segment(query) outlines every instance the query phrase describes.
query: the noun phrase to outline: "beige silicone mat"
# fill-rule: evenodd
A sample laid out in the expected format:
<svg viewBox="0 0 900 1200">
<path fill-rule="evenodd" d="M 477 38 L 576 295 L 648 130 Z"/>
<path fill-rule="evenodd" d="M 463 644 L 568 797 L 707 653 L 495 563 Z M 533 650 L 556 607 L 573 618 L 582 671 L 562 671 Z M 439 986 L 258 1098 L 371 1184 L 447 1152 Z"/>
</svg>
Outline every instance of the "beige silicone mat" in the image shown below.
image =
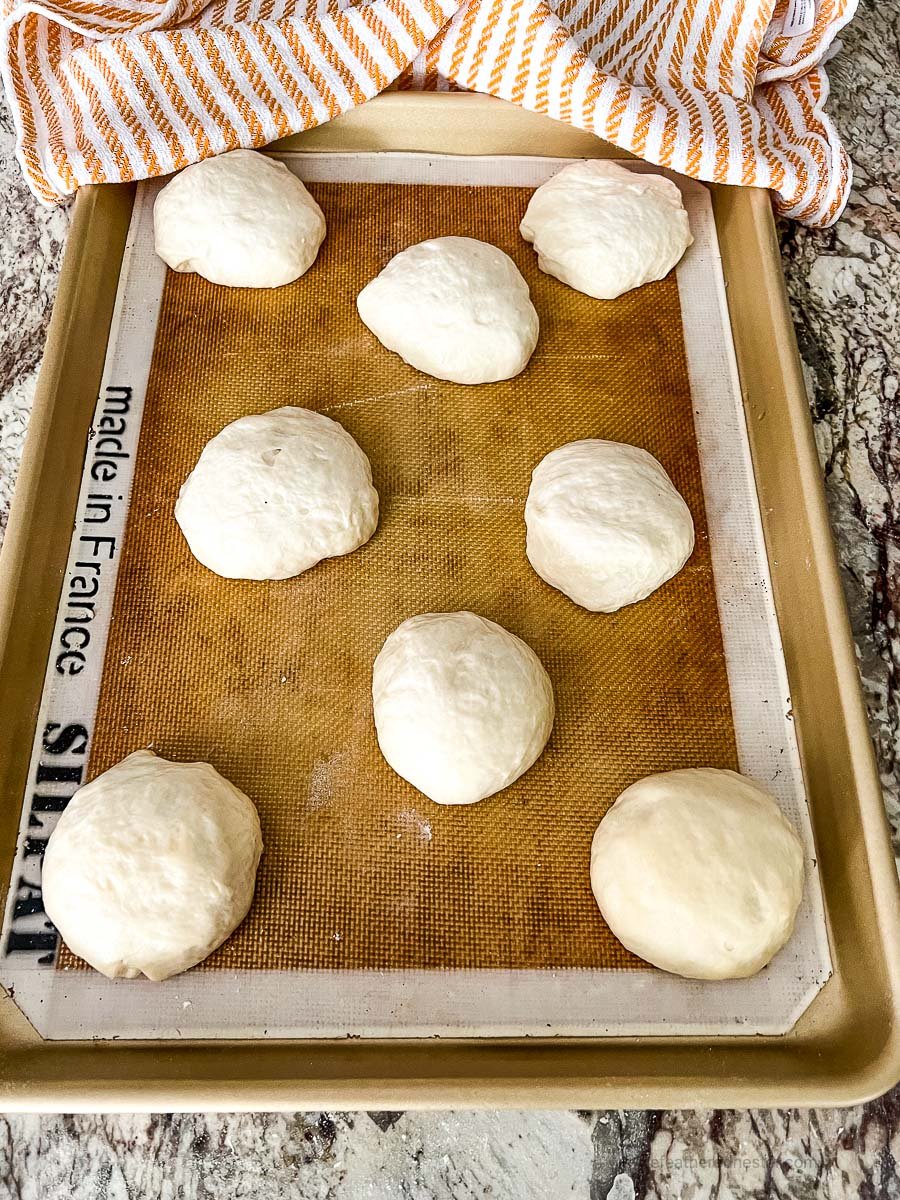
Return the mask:
<svg viewBox="0 0 900 1200">
<path fill-rule="evenodd" d="M 209 760 L 258 804 L 267 845 L 251 917 L 205 966 L 216 969 L 642 967 L 612 936 L 599 916 L 588 882 L 589 841 L 603 812 L 625 786 L 648 772 L 698 764 L 738 767 L 708 541 L 675 276 L 609 303 L 598 303 L 543 275 L 516 229 L 531 189 L 322 183 L 310 185 L 328 220 L 328 237 L 314 267 L 297 283 L 276 291 L 230 290 L 170 272 L 165 283 L 89 766 L 92 776 L 146 744 L 167 758 Z M 378 752 L 371 716 L 370 666 L 386 635 L 410 614 L 467 608 L 498 621 L 531 644 L 552 676 L 557 702 L 555 731 L 543 757 L 515 786 L 477 806 L 451 809 L 435 805 L 390 771 Z M 285 582 L 223 581 L 193 560 L 171 514 L 178 490 L 207 440 L 232 419 L 286 404 L 321 410 L 342 423 L 368 454 L 382 505 L 378 532 L 364 549 Z M 685 571 L 645 602 L 609 617 L 585 612 L 539 580 L 524 557 L 523 507 L 532 468 L 551 448 L 587 436 L 642 445 L 661 460 L 691 507 L 698 545 Z M 355 294 L 397 251 L 418 240 L 448 233 L 483 238 L 510 253 L 528 281 L 541 321 L 540 343 L 525 373 L 506 383 L 468 388 L 424 377 L 380 346 L 355 314 Z"/>
<path fill-rule="evenodd" d="M 286 152 L 284 160 L 311 188 L 325 208 L 330 234 L 310 274 L 279 292 L 234 292 L 168 273 L 153 251 L 152 210 L 158 182 L 137 189 L 38 719 L 0 955 L 0 979 L 44 1038 L 61 1039 L 617 1036 L 781 1033 L 791 1029 L 831 973 L 821 892 L 725 301 L 714 210 L 704 186 L 678 178 L 695 240 L 672 278 L 612 303 L 592 302 L 539 273 L 516 225 L 529 193 L 561 166 L 551 157 Z M 78 782 L 147 744 L 171 758 L 210 760 L 260 806 L 267 846 L 250 917 L 208 964 L 162 983 L 107 980 L 68 955 L 32 898 L 40 884 L 40 848 Z M 808 884 L 792 940 L 760 974 L 746 981 L 696 982 L 649 969 L 624 953 L 605 928 L 588 889 L 589 838 L 620 788 L 649 771 L 702 764 L 738 767 L 771 789 L 805 841 Z M 513 788 L 474 807 L 444 810 L 392 774 L 377 752 L 370 711 L 370 666 L 386 635 L 411 613 L 464 606 L 501 622 L 533 645 L 550 672 L 557 694 L 557 723 L 544 756 Z M 291 402 L 321 409 L 341 421 L 369 454 L 382 503 L 380 528 L 367 547 L 288 582 L 224 582 L 193 561 L 171 515 L 177 491 L 206 441 L 231 419 Z M 523 503 L 533 465 L 560 442 L 592 435 L 639 443 L 658 455 L 687 499 L 698 527 L 697 548 L 686 570 L 647 601 L 613 616 L 586 614 L 534 576 L 524 555 Z M 393 253 L 422 235 L 474 233 L 504 246 L 527 276 L 542 322 L 542 338 L 527 371 L 509 383 L 462 389 L 419 375 L 381 347 L 355 317 L 356 292 Z"/>
</svg>

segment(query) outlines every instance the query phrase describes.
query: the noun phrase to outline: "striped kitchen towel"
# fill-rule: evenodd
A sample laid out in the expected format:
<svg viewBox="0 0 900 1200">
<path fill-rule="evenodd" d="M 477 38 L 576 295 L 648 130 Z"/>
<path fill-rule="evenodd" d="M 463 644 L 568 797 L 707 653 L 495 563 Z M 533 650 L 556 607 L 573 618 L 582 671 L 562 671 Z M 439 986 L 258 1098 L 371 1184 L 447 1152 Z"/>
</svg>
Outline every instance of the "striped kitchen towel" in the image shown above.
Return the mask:
<svg viewBox="0 0 900 1200">
<path fill-rule="evenodd" d="M 17 134 L 17 153 L 29 184 L 41 199 L 51 204 L 87 183 L 128 180 L 164 174 L 228 149 L 263 146 L 275 139 L 326 121 L 399 81 L 401 87 L 427 89 L 459 88 L 488 93 L 584 128 L 650 161 L 702 179 L 771 188 L 779 211 L 811 225 L 826 225 L 838 218 L 850 188 L 850 163 L 824 107 L 829 87 L 822 63 L 837 32 L 852 16 L 855 0 L 324 0 L 4 0 L 0 64 Z"/>
</svg>

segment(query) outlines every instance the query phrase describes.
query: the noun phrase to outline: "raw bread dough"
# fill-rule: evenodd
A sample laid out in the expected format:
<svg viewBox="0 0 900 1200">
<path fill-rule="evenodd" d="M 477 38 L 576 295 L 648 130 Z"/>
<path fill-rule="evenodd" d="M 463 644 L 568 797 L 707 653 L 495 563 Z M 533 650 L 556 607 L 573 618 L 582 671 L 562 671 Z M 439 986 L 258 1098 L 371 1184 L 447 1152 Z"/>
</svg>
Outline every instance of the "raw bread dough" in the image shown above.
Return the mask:
<svg viewBox="0 0 900 1200">
<path fill-rule="evenodd" d="M 662 175 L 632 171 L 616 163 L 603 160 L 586 160 L 566 166 L 533 193 L 520 226 L 521 235 L 535 246 L 540 269 L 573 288 L 595 298 L 612 299 L 647 282 L 661 279 L 676 265 L 692 241 L 687 216 L 678 187 Z"/>
<path fill-rule="evenodd" d="M 251 150 L 237 150 L 188 166 L 162 189 L 154 204 L 155 251 L 173 271 L 197 273 L 214 283 L 234 287 L 273 288 L 288 284 L 305 273 L 314 262 L 326 231 L 324 215 L 299 179 L 283 164 Z"/>
<path fill-rule="evenodd" d="M 384 345 L 401 356 L 408 364 L 432 376 L 462 384 L 490 383 L 513 377 L 524 369 L 538 341 L 539 318 L 530 300 L 528 286 L 510 257 L 493 245 L 465 237 L 443 237 L 418 243 L 396 255 L 358 295 L 357 306 L 361 319 Z"/>
<path fill-rule="evenodd" d="M 419 615 L 404 622 L 388 637 L 373 666 L 374 717 L 381 752 L 396 772 L 431 799 L 441 804 L 472 804 L 508 787 L 538 759 L 548 739 L 553 725 L 554 699 L 549 677 L 531 648 L 499 625 L 468 611 Z"/>
<path fill-rule="evenodd" d="M 234 931 L 250 908 L 262 846 L 259 819 L 252 801 L 207 763 L 172 763 L 144 750 L 135 752 L 75 793 L 49 839 L 41 872 L 44 908 L 71 951 L 109 978 L 146 976 L 158 982 L 202 961 Z"/>
<path fill-rule="evenodd" d="M 634 446 L 591 438 L 565 445 L 549 453 L 534 470 L 525 508 L 527 556 L 538 575 L 583 607 L 593 611 L 611 612 L 647 597 L 683 567 L 694 547 L 694 530 L 690 511 L 659 462 L 649 452 Z"/>
<path fill-rule="evenodd" d="M 724 769 L 686 769 L 646 777 L 625 790 L 605 816 L 594 835 L 591 854 L 591 885 L 600 910 L 613 933 L 628 949 L 661 969 L 690 978 L 707 979 L 744 978 L 757 972 L 786 944 L 792 932 L 803 889 L 804 855 L 800 839 L 772 797 L 753 780 Z"/>
<path fill-rule="evenodd" d="M 174 514 L 196 559 L 218 574 L 227 578 L 280 579 L 296 576 L 325 558 L 347 554 L 365 543 L 373 535 L 378 519 L 378 502 L 367 457 L 343 427 L 323 414 L 296 407 L 285 407 L 262 414 L 249 415 L 230 423 L 206 444 L 196 465 L 180 490 Z"/>
</svg>

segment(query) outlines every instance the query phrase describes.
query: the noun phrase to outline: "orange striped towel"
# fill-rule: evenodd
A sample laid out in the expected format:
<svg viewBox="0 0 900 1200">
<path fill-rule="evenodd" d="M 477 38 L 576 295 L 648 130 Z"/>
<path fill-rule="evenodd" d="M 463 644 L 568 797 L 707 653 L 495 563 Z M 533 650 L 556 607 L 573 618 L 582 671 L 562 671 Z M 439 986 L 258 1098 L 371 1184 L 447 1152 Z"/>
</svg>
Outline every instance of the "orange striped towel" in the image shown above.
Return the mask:
<svg viewBox="0 0 900 1200">
<path fill-rule="evenodd" d="M 236 146 L 255 147 L 317 124 L 366 101 L 398 79 L 402 88 L 462 88 L 491 94 L 589 130 L 647 160 L 702 179 L 772 188 L 779 211 L 813 226 L 836 220 L 850 191 L 850 164 L 824 107 L 829 86 L 821 63 L 838 30 L 851 18 L 857 0 L 315 0 L 2 0 L 0 64 L 17 131 L 17 151 L 29 184 L 42 200 L 53 203 L 85 184 L 161 175 Z"/>
</svg>

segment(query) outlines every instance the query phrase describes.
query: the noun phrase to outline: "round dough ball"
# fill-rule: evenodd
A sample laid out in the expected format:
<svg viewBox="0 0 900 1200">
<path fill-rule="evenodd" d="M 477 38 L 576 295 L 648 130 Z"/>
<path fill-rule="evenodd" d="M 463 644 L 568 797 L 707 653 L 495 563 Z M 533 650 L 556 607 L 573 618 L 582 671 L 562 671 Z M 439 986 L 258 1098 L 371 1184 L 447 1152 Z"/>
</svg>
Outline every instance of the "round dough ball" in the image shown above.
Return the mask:
<svg viewBox="0 0 900 1200">
<path fill-rule="evenodd" d="M 538 341 L 539 318 L 530 300 L 528 286 L 510 257 L 493 245 L 465 237 L 443 237 L 418 243 L 396 255 L 356 298 L 360 317 L 385 347 L 399 354 L 409 365 L 432 376 L 466 385 L 495 382 L 513 377 L 523 371 Z"/>
<path fill-rule="evenodd" d="M 592 611 L 610 612 L 645 598 L 681 570 L 694 548 L 694 529 L 690 511 L 659 462 L 645 450 L 630 445 L 594 439 L 569 443 L 549 453 L 534 470 L 525 508 L 526 553 L 537 574 L 581 606 Z"/>
<path fill-rule="evenodd" d="M 195 272 L 213 283 L 234 287 L 273 288 L 288 284 L 305 273 L 314 262 L 326 231 L 324 215 L 304 186 L 283 163 L 250 150 L 237 150 L 187 166 L 160 191 L 154 205 L 155 252 L 176 272 Z"/>
<path fill-rule="evenodd" d="M 235 930 L 250 909 L 262 844 L 258 815 L 251 801 L 207 763 L 172 763 L 144 750 L 135 752 L 75 793 L 50 837 L 43 864 L 42 885 L 45 910 L 71 951 L 109 978 L 146 976 L 156 982 L 199 964 Z"/>
<path fill-rule="evenodd" d="M 577 290 L 597 299 L 613 299 L 648 282 L 661 279 L 677 264 L 693 240 L 678 186 L 661 175 L 635 172 L 608 160 L 586 160 L 566 166 L 533 193 L 519 230 L 525 240 L 534 244 L 540 269 Z"/>
<path fill-rule="evenodd" d="M 419 615 L 404 622 L 388 637 L 373 666 L 374 715 L 379 745 L 386 760 L 396 772 L 431 799 L 442 804 L 473 804 L 507 787 L 528 770 L 544 749 L 553 725 L 554 701 L 550 679 L 531 647 L 497 624 L 467 611 Z"/>
<path fill-rule="evenodd" d="M 631 951 L 665 971 L 696 979 L 746 978 L 760 970 L 790 938 L 803 891 L 804 855 L 800 839 L 772 797 L 754 781 L 729 770 L 687 769 L 649 776 L 628 787 L 606 814 L 594 836 L 591 854 L 591 885 L 601 913 L 615 936 Z"/>
<path fill-rule="evenodd" d="M 224 578 L 281 579 L 296 576 L 326 558 L 347 554 L 365 543 L 373 535 L 378 519 L 378 496 L 373 487 L 369 460 L 348 432 L 327 416 L 295 406 L 240 418 L 224 428 L 206 444 L 195 467 L 181 488 L 174 513 L 195 558 Z"/>
</svg>

